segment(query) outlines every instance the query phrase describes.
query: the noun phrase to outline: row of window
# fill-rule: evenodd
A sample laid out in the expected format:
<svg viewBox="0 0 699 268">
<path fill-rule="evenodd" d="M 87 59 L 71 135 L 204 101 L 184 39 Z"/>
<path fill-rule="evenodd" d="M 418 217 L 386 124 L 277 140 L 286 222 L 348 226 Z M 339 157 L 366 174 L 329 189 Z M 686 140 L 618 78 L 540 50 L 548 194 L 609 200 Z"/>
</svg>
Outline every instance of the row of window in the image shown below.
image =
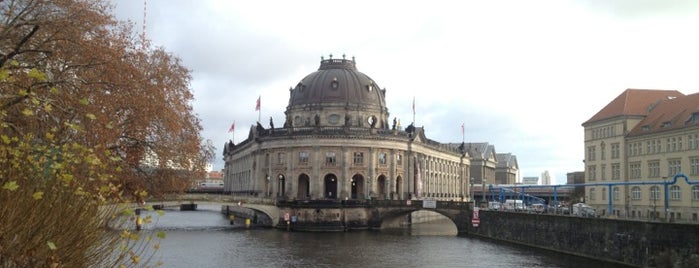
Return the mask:
<svg viewBox="0 0 699 268">
<path fill-rule="evenodd" d="M 325 165 L 335 166 L 337 161 L 335 152 L 326 152 L 325 159 Z M 298 163 L 301 165 L 307 165 L 309 161 L 309 152 L 305 151 L 301 151 L 298 155 Z M 355 152 L 353 156 L 353 163 L 356 165 L 364 165 L 364 152 Z M 286 152 L 278 152 L 277 155 L 275 164 L 280 165 L 285 165 L 286 161 Z M 382 152 L 378 154 L 378 163 L 381 165 L 387 165 L 387 153 Z M 398 165 L 402 165 L 402 154 L 396 154 L 396 162 Z M 267 155 L 267 163 L 269 163 L 269 155 Z"/>
<path fill-rule="evenodd" d="M 611 166 L 611 180 L 621 180 L 621 163 L 612 163 Z M 587 177 L 589 181 L 593 181 L 597 180 L 597 165 L 589 165 L 587 168 Z M 607 164 L 603 164 L 599 166 L 601 167 L 600 178 L 602 180 L 607 180 L 608 176 L 607 175 Z"/>
<path fill-rule="evenodd" d="M 636 156 L 646 154 L 653 154 L 667 152 L 675 152 L 679 151 L 699 149 L 699 133 L 696 133 L 687 135 L 687 148 L 684 147 L 682 136 L 671 137 L 665 138 L 664 151 L 663 148 L 663 144 L 661 139 L 656 139 L 636 142 L 632 142 L 627 145 L 627 152 L 628 156 Z M 587 147 L 587 154 L 586 159 L 592 161 L 596 160 L 597 156 L 597 146 L 593 145 Z M 616 159 L 620 158 L 620 147 L 619 143 L 613 143 L 610 147 L 611 158 Z M 600 150 L 600 154 L 599 156 L 601 160 L 606 160 L 606 150 L 604 142 L 599 145 Z"/>
<path fill-rule="evenodd" d="M 673 185 L 669 187 L 669 198 L 672 200 L 682 200 L 681 190 L 680 186 Z M 654 200 L 656 201 L 661 199 L 659 186 L 653 186 L 648 189 L 648 200 Z M 642 191 L 640 187 L 636 186 L 631 188 L 630 197 L 629 195 L 630 200 L 637 201 L 642 200 Z M 699 185 L 694 185 L 691 190 L 692 196 L 692 200 L 699 201 Z M 612 187 L 612 197 L 614 201 L 619 201 L 621 197 L 620 196 L 620 187 Z M 597 200 L 597 194 L 595 188 L 591 188 L 589 191 L 589 199 L 593 201 Z M 607 200 L 607 189 L 602 187 L 601 192 L 601 200 Z"/>
<path fill-rule="evenodd" d="M 618 143 L 612 143 L 610 146 L 611 159 L 619 159 L 621 155 L 620 154 L 620 144 Z M 587 151 L 587 159 L 592 161 L 596 160 L 596 150 L 597 150 L 596 146 L 588 146 Z M 600 159 L 602 160 L 606 160 L 606 146 L 604 142 L 600 144 Z"/>
<path fill-rule="evenodd" d="M 682 172 L 682 160 L 678 158 L 667 159 L 668 172 L 666 176 L 671 177 Z M 661 178 L 660 167 L 660 160 L 651 160 L 647 162 L 647 178 Z M 629 163 L 629 178 L 634 179 L 638 179 L 642 178 L 642 163 L 640 161 Z M 699 175 L 699 157 L 692 157 L 689 159 L 690 165 L 689 175 Z M 616 180 L 620 179 L 621 173 L 621 166 L 618 162 L 611 164 L 611 179 Z M 589 181 L 593 181 L 597 180 L 597 165 L 587 165 L 587 177 Z M 600 178 L 602 180 L 606 180 L 606 164 L 599 165 L 601 169 Z"/>
<path fill-rule="evenodd" d="M 606 127 L 595 128 L 591 130 L 592 138 L 593 139 L 599 139 L 611 137 L 616 136 L 616 131 L 614 126 L 604 126 Z"/>
</svg>

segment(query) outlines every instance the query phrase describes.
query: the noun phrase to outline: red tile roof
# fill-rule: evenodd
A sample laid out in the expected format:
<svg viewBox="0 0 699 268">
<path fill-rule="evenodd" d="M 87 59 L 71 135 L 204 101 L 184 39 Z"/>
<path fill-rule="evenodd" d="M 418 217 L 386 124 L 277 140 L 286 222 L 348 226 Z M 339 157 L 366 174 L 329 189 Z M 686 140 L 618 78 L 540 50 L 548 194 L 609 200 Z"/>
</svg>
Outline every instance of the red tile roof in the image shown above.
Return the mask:
<svg viewBox="0 0 699 268">
<path fill-rule="evenodd" d="M 628 133 L 628 136 L 634 136 L 683 128 L 697 125 L 699 122 L 691 122 L 692 115 L 699 112 L 699 93 L 683 96 L 672 99 L 666 99 L 658 103 L 647 116 Z"/>
<path fill-rule="evenodd" d="M 583 126 L 589 123 L 619 116 L 626 115 L 638 115 L 643 116 L 648 115 L 651 107 L 660 101 L 684 96 L 681 92 L 674 90 L 633 89 L 627 89 L 621 94 L 608 104 L 591 118 L 584 123 Z"/>
<path fill-rule="evenodd" d="M 218 171 L 212 171 L 207 174 L 209 179 L 223 179 L 223 173 Z"/>
</svg>

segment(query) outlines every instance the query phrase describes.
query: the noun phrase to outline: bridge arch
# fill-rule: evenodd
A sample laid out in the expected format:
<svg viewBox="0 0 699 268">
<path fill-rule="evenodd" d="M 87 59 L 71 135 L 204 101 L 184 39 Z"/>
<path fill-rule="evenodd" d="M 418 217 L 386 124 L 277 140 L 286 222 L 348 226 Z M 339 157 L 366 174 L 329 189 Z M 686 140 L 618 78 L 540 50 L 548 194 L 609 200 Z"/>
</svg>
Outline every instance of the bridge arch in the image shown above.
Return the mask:
<svg viewBox="0 0 699 268">
<path fill-rule="evenodd" d="M 398 227 L 405 224 L 405 219 L 408 214 L 418 211 L 430 211 L 435 212 L 449 219 L 456 227 L 458 233 L 460 234 L 466 232 L 470 223 L 472 209 L 468 208 L 464 209 L 463 204 L 454 203 L 452 204 L 439 204 L 443 202 L 438 202 L 437 208 L 423 208 L 421 202 L 417 201 L 415 205 L 402 207 L 375 207 L 372 217 L 370 227 L 378 229 Z"/>
</svg>

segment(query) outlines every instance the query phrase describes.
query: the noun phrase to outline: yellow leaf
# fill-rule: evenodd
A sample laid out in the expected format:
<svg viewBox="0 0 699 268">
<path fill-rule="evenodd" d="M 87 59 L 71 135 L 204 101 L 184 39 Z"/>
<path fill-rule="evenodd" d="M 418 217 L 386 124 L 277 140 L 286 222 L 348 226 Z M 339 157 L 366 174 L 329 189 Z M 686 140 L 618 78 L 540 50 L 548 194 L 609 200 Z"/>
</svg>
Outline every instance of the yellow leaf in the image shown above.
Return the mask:
<svg viewBox="0 0 699 268">
<path fill-rule="evenodd" d="M 42 192 L 35 192 L 33 195 L 33 197 L 35 200 L 39 200 L 43 198 L 43 194 L 45 193 Z"/>
<path fill-rule="evenodd" d="M 4 135 L 1 135 L 0 138 L 2 138 L 2 141 L 6 144 L 10 144 L 11 140 L 8 136 Z"/>
<path fill-rule="evenodd" d="M 87 98 L 84 98 L 80 99 L 79 103 L 83 105 L 87 105 L 88 103 L 88 102 Z"/>
<path fill-rule="evenodd" d="M 20 89 L 19 91 L 19 95 L 24 97 L 25 96 L 29 95 L 28 94 L 28 93 L 26 89 Z"/>
<path fill-rule="evenodd" d="M 52 106 L 49 104 L 45 104 L 44 106 L 44 110 L 47 112 L 51 112 L 52 110 Z"/>
<path fill-rule="evenodd" d="M 165 239 L 166 237 L 166 232 L 164 231 L 158 231 L 156 235 L 157 237 L 161 239 Z"/>
<path fill-rule="evenodd" d="M 66 173 L 62 174 L 62 179 L 67 183 L 72 181 L 73 179 L 73 175 L 71 174 L 64 174 Z"/>
<path fill-rule="evenodd" d="M 11 182 L 7 182 L 3 185 L 3 189 L 5 189 L 11 191 L 15 191 L 20 186 L 15 182 L 17 181 L 9 181 Z"/>
<path fill-rule="evenodd" d="M 57 249 L 56 245 L 52 242 L 51 241 L 47 241 L 47 245 L 51 250 L 55 250 Z"/>
<path fill-rule="evenodd" d="M 96 116 L 94 114 L 90 113 L 89 113 L 85 115 L 87 116 L 86 117 L 92 120 L 95 120 L 96 118 Z"/>
<path fill-rule="evenodd" d="M 28 116 L 32 116 L 33 114 L 33 113 L 30 109 L 26 108 L 22 111 L 22 112 L 23 115 Z"/>
<path fill-rule="evenodd" d="M 46 77 L 45 73 L 42 72 L 37 70 L 38 69 L 34 68 L 29 71 L 28 76 L 37 80 L 42 81 L 46 81 Z"/>
<path fill-rule="evenodd" d="M 48 131 L 45 135 L 45 137 L 49 140 L 53 140 L 55 136 L 53 133 L 49 132 Z"/>
<path fill-rule="evenodd" d="M 57 94 L 59 92 L 57 88 L 55 87 L 51 87 L 49 92 L 53 94 Z"/>
</svg>

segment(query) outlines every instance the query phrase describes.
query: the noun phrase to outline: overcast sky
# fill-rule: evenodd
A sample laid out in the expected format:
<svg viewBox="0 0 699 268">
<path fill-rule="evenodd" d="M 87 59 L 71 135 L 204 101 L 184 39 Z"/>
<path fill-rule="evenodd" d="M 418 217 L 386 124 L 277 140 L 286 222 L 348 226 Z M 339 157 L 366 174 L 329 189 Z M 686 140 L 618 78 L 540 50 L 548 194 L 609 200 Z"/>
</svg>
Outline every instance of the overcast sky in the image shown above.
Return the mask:
<svg viewBox="0 0 699 268">
<path fill-rule="evenodd" d="M 406 127 L 412 119 L 411 102 L 416 98 L 416 125 L 425 127 L 427 137 L 440 142 L 462 142 L 461 123 L 465 123 L 465 142 L 488 142 L 495 146 L 496 152 L 516 154 L 522 176 L 539 176 L 547 169 L 554 177 L 553 182 L 565 183 L 565 173 L 583 170 L 584 145 L 582 124 L 627 88 L 672 89 L 688 94 L 699 92 L 699 1 L 566 1 L 562 0 L 542 1 L 268 1 L 148 0 L 146 22 L 148 39 L 181 58 L 193 75 L 194 109 L 203 122 L 203 138 L 212 140 L 218 150 L 214 170 L 223 169 L 222 145 L 230 139 L 237 143 L 246 138 L 250 127 L 259 119 L 254 104 L 261 95 L 261 118 L 265 128 L 271 116 L 277 126 L 282 125 L 291 86 L 318 69 L 321 56 L 339 58 L 344 54 L 356 57 L 357 68 L 385 89 L 390 118 L 397 117 Z M 144 0 L 115 0 L 115 13 L 118 19 L 132 21 L 137 34 L 142 31 Z M 236 133 L 227 132 L 235 120 Z"/>
</svg>

